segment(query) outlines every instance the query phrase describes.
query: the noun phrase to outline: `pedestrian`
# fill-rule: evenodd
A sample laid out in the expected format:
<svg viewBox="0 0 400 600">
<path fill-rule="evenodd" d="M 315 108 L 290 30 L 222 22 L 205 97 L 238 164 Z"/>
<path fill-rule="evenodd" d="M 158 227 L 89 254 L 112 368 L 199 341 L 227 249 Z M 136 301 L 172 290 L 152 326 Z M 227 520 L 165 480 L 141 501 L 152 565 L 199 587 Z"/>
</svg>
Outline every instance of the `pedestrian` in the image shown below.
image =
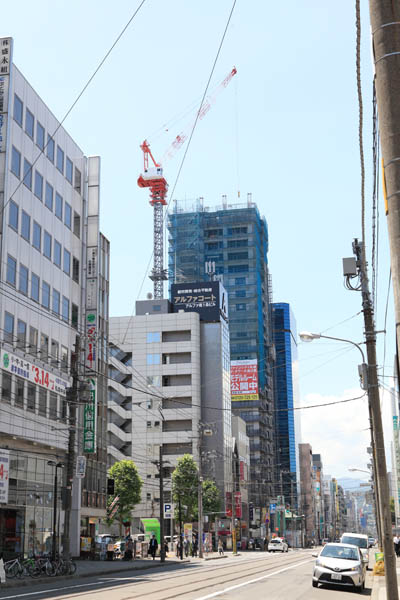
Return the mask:
<svg viewBox="0 0 400 600">
<path fill-rule="evenodd" d="M 166 558 L 169 550 L 169 548 L 168 543 L 166 539 L 164 537 L 164 548 L 165 556 Z"/>
<path fill-rule="evenodd" d="M 397 556 L 399 556 L 400 554 L 400 539 L 396 534 L 393 539 L 394 547 L 396 555 Z"/>
<path fill-rule="evenodd" d="M 192 555 L 193 557 L 197 557 L 198 547 L 197 537 L 195 536 L 193 536 L 192 549 Z"/>
<path fill-rule="evenodd" d="M 178 557 L 180 556 L 181 542 L 181 538 L 179 537 L 176 543 L 176 556 Z"/>
<path fill-rule="evenodd" d="M 183 542 L 183 547 L 185 555 L 185 557 L 188 557 L 189 549 L 189 543 L 187 538 L 185 537 L 184 541 Z"/>
<path fill-rule="evenodd" d="M 132 560 L 133 554 L 133 542 L 131 537 L 129 537 L 126 543 L 125 553 L 124 556 L 125 560 Z"/>
<path fill-rule="evenodd" d="M 219 538 L 218 543 L 218 551 L 219 555 L 224 555 L 224 551 L 223 544 L 221 538 Z"/>
<path fill-rule="evenodd" d="M 158 543 L 156 537 L 155 539 L 155 534 L 152 534 L 152 538 L 151 538 L 149 547 L 150 553 L 151 557 L 152 555 L 153 560 L 155 560 L 156 553 L 158 548 Z"/>
</svg>

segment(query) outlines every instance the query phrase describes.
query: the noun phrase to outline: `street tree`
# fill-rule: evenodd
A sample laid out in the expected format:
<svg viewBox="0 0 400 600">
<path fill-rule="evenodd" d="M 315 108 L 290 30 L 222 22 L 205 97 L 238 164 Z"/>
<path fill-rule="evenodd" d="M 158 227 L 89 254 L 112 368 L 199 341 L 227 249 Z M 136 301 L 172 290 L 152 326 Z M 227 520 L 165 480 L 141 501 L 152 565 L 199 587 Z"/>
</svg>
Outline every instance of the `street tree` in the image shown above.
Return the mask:
<svg viewBox="0 0 400 600">
<path fill-rule="evenodd" d="M 182 512 L 181 516 L 190 522 L 194 520 L 197 513 L 198 468 L 191 454 L 185 454 L 178 460 L 177 465 L 172 475 L 172 497 L 176 507 L 176 513 L 178 513 L 178 506 L 180 501 Z"/>
<path fill-rule="evenodd" d="M 203 514 L 218 513 L 221 509 L 221 499 L 220 492 L 214 481 L 207 479 L 203 481 Z"/>
<path fill-rule="evenodd" d="M 116 520 L 119 524 L 120 536 L 122 536 L 122 527 L 124 522 L 130 520 L 130 515 L 136 504 L 140 502 L 142 486 L 143 482 L 133 461 L 128 459 L 124 459 L 115 463 L 108 471 L 108 477 L 114 480 L 114 485 L 115 495 L 119 497 L 117 510 L 113 517 L 107 519 L 108 524 L 112 524 Z M 113 497 L 108 497 L 108 507 L 113 502 Z"/>
</svg>

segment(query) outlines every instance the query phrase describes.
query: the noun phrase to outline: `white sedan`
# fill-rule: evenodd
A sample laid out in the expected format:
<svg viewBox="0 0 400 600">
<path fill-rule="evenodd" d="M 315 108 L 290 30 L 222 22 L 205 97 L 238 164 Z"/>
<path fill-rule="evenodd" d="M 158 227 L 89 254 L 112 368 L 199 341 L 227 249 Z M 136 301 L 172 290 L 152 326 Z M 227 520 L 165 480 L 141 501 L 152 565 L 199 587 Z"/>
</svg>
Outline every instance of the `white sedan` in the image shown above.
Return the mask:
<svg viewBox="0 0 400 600">
<path fill-rule="evenodd" d="M 268 552 L 288 552 L 288 544 L 286 540 L 283 538 L 278 537 L 271 539 L 268 544 Z"/>
</svg>

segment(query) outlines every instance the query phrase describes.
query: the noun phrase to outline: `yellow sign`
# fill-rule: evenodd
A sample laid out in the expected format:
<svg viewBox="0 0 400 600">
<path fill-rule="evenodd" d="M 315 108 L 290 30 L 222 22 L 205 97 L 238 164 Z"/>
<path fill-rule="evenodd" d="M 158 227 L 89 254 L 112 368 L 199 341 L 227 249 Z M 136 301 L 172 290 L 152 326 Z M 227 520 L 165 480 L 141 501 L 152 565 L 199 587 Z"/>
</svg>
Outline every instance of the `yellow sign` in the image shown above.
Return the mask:
<svg viewBox="0 0 400 600">
<path fill-rule="evenodd" d="M 192 530 L 193 528 L 192 523 L 188 524 L 187 522 L 185 525 L 184 523 L 184 536 L 188 538 L 190 540 L 192 537 Z"/>
</svg>

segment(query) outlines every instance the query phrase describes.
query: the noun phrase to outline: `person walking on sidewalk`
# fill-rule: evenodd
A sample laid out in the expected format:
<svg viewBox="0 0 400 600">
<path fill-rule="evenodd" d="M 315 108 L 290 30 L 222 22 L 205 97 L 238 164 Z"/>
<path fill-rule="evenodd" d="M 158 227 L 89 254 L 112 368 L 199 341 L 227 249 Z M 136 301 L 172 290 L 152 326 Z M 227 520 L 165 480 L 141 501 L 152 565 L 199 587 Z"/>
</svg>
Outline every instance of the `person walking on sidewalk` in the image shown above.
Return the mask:
<svg viewBox="0 0 400 600">
<path fill-rule="evenodd" d="M 158 544 L 157 539 L 156 540 L 154 533 L 150 541 L 149 551 L 150 549 L 150 554 L 152 557 L 154 561 L 155 559 L 156 553 L 158 548 Z"/>
<path fill-rule="evenodd" d="M 400 539 L 396 534 L 393 539 L 394 546 L 395 552 L 397 557 L 400 556 Z"/>
<path fill-rule="evenodd" d="M 219 538 L 218 543 L 218 551 L 219 555 L 224 555 L 224 551 L 223 544 L 221 538 Z"/>
</svg>

